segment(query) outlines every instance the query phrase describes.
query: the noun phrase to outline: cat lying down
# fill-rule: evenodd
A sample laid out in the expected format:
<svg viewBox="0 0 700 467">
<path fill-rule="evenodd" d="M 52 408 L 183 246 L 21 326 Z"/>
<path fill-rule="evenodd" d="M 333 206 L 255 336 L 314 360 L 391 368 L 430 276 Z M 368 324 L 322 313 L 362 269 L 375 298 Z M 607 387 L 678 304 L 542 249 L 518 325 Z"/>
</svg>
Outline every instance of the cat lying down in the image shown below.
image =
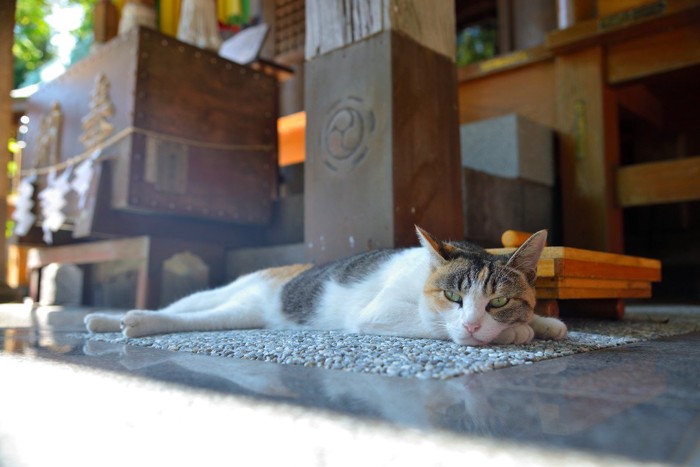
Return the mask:
<svg viewBox="0 0 700 467">
<path fill-rule="evenodd" d="M 557 319 L 534 315 L 536 267 L 547 237 L 546 230 L 535 233 L 511 256 L 496 256 L 475 245 L 462 242 L 443 242 L 416 226 L 421 246 L 407 249 L 369 251 L 349 258 L 318 266 L 297 265 L 266 269 L 243 276 L 225 286 L 187 296 L 158 311 L 132 310 L 122 316 L 97 312 L 86 316 L 85 323 L 90 332 L 122 332 L 127 338 L 174 332 L 244 329 L 251 328 L 341 330 L 348 332 L 451 340 L 461 345 L 522 344 L 534 339 L 564 339 L 568 333 L 565 324 Z"/>
</svg>

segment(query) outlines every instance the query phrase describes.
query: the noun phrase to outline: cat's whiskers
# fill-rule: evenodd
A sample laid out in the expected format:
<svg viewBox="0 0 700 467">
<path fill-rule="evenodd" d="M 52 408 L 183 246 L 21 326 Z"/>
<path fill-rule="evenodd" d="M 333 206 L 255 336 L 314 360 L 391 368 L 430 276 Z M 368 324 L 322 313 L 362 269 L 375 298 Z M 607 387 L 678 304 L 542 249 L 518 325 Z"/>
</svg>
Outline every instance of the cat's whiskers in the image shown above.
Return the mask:
<svg viewBox="0 0 700 467">
<path fill-rule="evenodd" d="M 450 323 L 447 321 L 443 319 L 436 319 L 431 323 L 433 327 L 436 331 L 443 332 L 447 335 L 449 336 L 450 335 L 449 330 L 450 332 Z"/>
</svg>

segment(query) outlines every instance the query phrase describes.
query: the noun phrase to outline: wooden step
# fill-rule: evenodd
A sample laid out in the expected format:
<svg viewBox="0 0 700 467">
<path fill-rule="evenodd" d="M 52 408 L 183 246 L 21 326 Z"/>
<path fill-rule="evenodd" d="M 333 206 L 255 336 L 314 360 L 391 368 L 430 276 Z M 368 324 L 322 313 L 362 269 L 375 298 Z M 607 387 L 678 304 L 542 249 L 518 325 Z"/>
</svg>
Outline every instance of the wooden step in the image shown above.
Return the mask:
<svg viewBox="0 0 700 467">
<path fill-rule="evenodd" d="M 545 247 L 538 264 L 537 279 L 537 299 L 601 299 L 624 298 L 650 298 L 652 291 L 651 283 L 661 281 L 661 262 L 654 259 L 586 250 L 567 247 Z M 493 254 L 511 254 L 516 248 L 498 248 L 487 250 Z"/>
</svg>

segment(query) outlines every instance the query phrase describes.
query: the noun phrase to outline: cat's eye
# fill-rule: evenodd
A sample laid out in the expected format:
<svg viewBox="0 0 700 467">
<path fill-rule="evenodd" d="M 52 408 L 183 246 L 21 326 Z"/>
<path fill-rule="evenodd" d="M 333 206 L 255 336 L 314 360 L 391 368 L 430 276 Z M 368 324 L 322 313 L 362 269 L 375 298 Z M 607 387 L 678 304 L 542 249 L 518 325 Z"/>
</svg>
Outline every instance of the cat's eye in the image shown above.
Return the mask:
<svg viewBox="0 0 700 467">
<path fill-rule="evenodd" d="M 493 308 L 500 308 L 504 306 L 508 303 L 509 299 L 506 297 L 498 297 L 491 299 L 489 302 L 489 306 Z"/>
<path fill-rule="evenodd" d="M 462 302 L 462 296 L 459 294 L 455 292 L 447 290 L 444 290 L 444 295 L 448 300 L 452 302 L 461 304 Z"/>
</svg>

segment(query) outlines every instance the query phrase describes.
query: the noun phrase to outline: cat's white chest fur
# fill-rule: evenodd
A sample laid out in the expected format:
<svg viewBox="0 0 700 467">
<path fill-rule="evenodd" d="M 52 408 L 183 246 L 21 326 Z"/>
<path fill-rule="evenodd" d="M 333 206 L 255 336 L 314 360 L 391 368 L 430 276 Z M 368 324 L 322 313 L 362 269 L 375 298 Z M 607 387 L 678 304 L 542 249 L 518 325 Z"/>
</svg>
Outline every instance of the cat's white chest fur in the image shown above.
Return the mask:
<svg viewBox="0 0 700 467">
<path fill-rule="evenodd" d="M 420 248 L 412 248 L 404 251 L 396 255 L 362 280 L 349 284 L 342 284 L 331 280 L 325 286 L 314 317 L 309 325 L 316 329 L 343 329 L 359 333 L 388 334 L 399 334 L 409 337 L 437 337 L 420 317 L 419 305 L 423 287 L 429 272 L 429 256 L 425 250 Z M 357 310 L 349 314 L 347 310 Z"/>
</svg>

